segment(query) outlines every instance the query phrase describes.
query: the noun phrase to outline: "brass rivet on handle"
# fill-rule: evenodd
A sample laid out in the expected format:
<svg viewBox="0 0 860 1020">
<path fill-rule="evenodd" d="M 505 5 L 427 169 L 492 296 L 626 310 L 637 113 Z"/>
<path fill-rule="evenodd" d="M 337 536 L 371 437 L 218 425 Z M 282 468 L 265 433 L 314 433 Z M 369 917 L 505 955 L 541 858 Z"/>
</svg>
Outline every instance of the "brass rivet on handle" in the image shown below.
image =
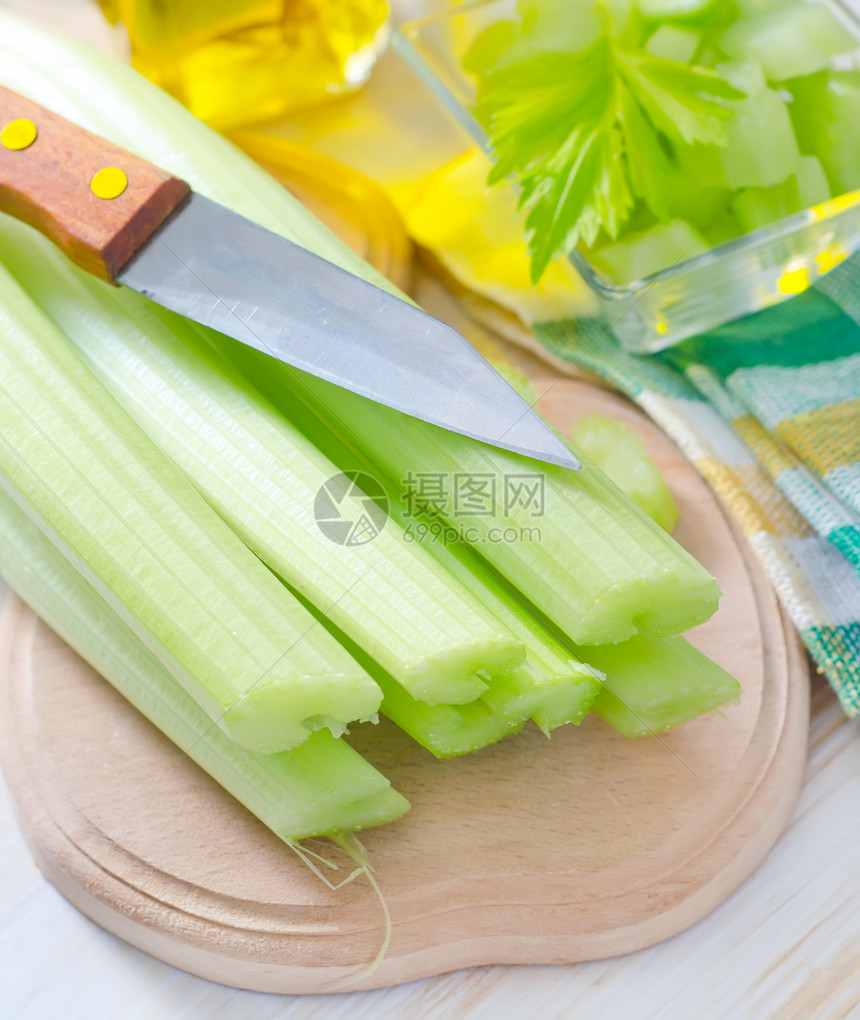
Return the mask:
<svg viewBox="0 0 860 1020">
<path fill-rule="evenodd" d="M 95 195 L 102 199 L 114 199 L 124 192 L 128 184 L 128 177 L 124 171 L 115 167 L 104 167 L 95 173 L 90 182 L 90 188 Z"/>
<path fill-rule="evenodd" d="M 27 118 L 17 118 L 6 124 L 0 132 L 0 143 L 4 148 L 15 151 L 25 149 L 31 145 L 36 139 L 38 131 L 34 122 Z"/>
</svg>

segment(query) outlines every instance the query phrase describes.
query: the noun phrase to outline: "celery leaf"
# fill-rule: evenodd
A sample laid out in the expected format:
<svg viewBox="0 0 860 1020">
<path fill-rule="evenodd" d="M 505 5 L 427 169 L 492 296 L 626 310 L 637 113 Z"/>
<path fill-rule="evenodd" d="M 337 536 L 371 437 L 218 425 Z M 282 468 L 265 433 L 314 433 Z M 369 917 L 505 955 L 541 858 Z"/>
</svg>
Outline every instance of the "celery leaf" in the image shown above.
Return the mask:
<svg viewBox="0 0 860 1020">
<path fill-rule="evenodd" d="M 725 123 L 733 114 L 731 102 L 745 95 L 714 72 L 622 48 L 607 31 L 589 45 L 572 53 L 547 50 L 511 62 L 489 63 L 480 71 L 478 58 L 489 53 L 476 48 L 470 67 L 478 74 L 478 115 L 488 129 L 495 159 L 490 184 L 513 176 L 520 187 L 520 205 L 526 209 L 532 279 L 536 282 L 556 254 L 572 251 L 580 240 L 591 246 L 601 230 L 614 239 L 640 199 L 660 221 L 668 219 L 667 179 L 673 164 L 673 144 L 722 144 Z"/>
</svg>

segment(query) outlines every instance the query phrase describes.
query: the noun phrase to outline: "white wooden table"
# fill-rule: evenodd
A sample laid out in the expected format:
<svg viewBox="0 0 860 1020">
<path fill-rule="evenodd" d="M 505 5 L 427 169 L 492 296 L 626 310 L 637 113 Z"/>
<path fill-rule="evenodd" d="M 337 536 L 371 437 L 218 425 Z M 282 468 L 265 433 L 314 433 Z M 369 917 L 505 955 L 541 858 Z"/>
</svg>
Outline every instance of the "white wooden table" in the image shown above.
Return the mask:
<svg viewBox="0 0 860 1020">
<path fill-rule="evenodd" d="M 720 1018 L 828 1020 L 860 1015 L 860 723 L 846 721 L 825 684 L 816 679 L 806 780 L 796 811 L 783 837 L 756 872 L 710 916 L 670 941 L 622 958 L 569 966 L 541 967 L 495 967 L 459 972 L 395 988 L 340 996 L 300 997 L 264 995 L 225 988 L 185 974 L 119 941 L 77 912 L 40 876 L 20 835 L 5 788 L 0 783 L 0 1018 L 95 1020 L 173 1018 L 305 1018 L 347 1016 L 351 1018 L 562 1017 L 678 1020 Z M 3 5 L 20 9 L 82 34 L 107 37 L 95 9 L 76 0 L 0 0 Z"/>
</svg>

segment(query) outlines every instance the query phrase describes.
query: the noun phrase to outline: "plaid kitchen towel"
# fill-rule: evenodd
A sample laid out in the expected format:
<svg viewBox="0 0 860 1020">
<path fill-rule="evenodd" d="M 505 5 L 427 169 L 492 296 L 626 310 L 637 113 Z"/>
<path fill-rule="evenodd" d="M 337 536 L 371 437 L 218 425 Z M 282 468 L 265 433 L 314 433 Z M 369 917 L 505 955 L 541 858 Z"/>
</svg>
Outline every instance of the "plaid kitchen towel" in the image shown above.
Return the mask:
<svg viewBox="0 0 860 1020">
<path fill-rule="evenodd" d="M 860 716 L 860 254 L 844 262 L 807 291 L 783 303 L 684 342 L 655 356 L 636 356 L 623 351 L 599 320 L 587 317 L 534 324 L 537 337 L 549 350 L 598 374 L 634 399 L 671 437 L 714 488 L 742 528 L 817 665 L 828 678 L 848 715 Z"/>
</svg>

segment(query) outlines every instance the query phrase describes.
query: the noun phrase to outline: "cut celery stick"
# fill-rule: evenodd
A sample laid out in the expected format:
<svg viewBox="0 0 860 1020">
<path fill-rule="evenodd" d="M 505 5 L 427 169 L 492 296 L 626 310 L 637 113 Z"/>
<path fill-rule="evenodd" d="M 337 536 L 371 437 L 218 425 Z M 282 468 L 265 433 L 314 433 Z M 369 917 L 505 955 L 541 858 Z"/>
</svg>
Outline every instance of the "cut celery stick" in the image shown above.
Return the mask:
<svg viewBox="0 0 860 1020">
<path fill-rule="evenodd" d="M 737 700 L 741 694 L 740 684 L 724 670 L 682 638 L 656 640 L 646 635 L 640 635 L 620 645 L 582 648 L 580 652 L 596 667 L 606 672 L 607 679 L 594 704 L 593 711 L 627 737 L 638 737 L 659 733 Z"/>
<path fill-rule="evenodd" d="M 130 702 L 185 753 L 281 838 L 287 841 L 370 827 L 396 819 L 409 809 L 408 801 L 390 787 L 389 782 L 345 742 L 322 730 L 291 751 L 264 755 L 240 748 L 221 731 L 107 604 L 7 495 L 0 490 L 0 574 L 43 619 Z"/>
<path fill-rule="evenodd" d="M 429 542 L 427 547 L 440 566 L 470 592 L 500 624 L 520 641 L 528 654 L 522 666 L 494 679 L 480 698 L 466 705 L 429 705 L 417 702 L 328 618 L 322 618 L 309 604 L 309 608 L 368 672 L 384 692 L 382 711 L 420 744 L 439 757 L 450 757 L 474 751 L 518 730 L 531 717 L 546 735 L 563 724 L 579 725 L 599 692 L 602 675 L 580 661 L 573 651 L 545 629 L 521 597 L 511 589 L 462 543 Z M 321 448 L 344 471 L 368 471 L 369 461 L 351 443 L 348 448 L 330 429 L 323 429 L 316 436 Z M 415 519 L 407 514 L 395 489 L 388 487 L 391 517 L 406 528 L 415 526 Z"/>
<path fill-rule="evenodd" d="M 526 693 L 529 698 L 539 697 L 539 709 L 531 713 L 534 720 L 547 733 L 560 724 L 578 723 L 605 687 L 617 692 L 612 699 L 603 698 L 605 717 L 611 721 L 613 706 L 620 730 L 639 735 L 651 724 L 669 728 L 739 697 L 739 684 L 681 638 L 658 639 L 639 635 L 619 645 L 584 648 L 572 644 L 565 635 L 556 635 L 541 614 L 476 554 L 475 547 L 458 542 L 430 541 L 427 548 L 522 640 L 527 650 L 527 665 L 532 673 Z M 368 470 L 368 459 L 357 444 L 355 434 L 335 433 L 330 421 L 324 425 L 307 405 L 297 405 L 300 424 L 315 434 L 318 444 L 342 470 Z M 523 671 L 518 671 L 481 697 L 480 703 L 492 703 L 496 714 L 517 713 L 516 687 L 521 681 Z M 455 714 L 442 734 L 444 745 L 452 749 L 463 714 Z M 404 509 L 395 490 L 389 487 L 393 515 L 404 521 Z M 578 694 L 568 675 L 570 668 L 580 671 Z M 655 663 L 655 675 L 643 674 L 643 661 Z M 513 383 L 524 384 L 516 371 L 507 373 Z M 422 707 L 428 727 L 433 721 L 429 711 Z M 619 701 L 619 694 L 631 707 L 625 711 Z M 473 741 L 486 741 L 488 734 L 480 734 Z M 401 699 L 401 705 L 408 709 L 408 699 Z M 642 689 L 642 699 L 637 699 L 637 687 Z M 603 670 L 611 668 L 611 674 L 607 679 Z M 510 715 L 512 723 L 523 715 Z"/>
<path fill-rule="evenodd" d="M 521 730 L 526 716 L 518 721 L 510 721 L 494 713 L 481 699 L 467 705 L 441 705 L 431 706 L 415 700 L 399 685 L 377 674 L 377 680 L 384 692 L 382 711 L 387 716 L 424 748 L 440 759 L 453 757 L 475 752 Z"/>
<path fill-rule="evenodd" d="M 810 74 L 828 67 L 833 56 L 857 49 L 857 41 L 837 19 L 824 3 L 798 2 L 738 20 L 721 36 L 720 45 L 732 58 L 753 60 L 761 66 L 768 80 L 779 81 Z"/>
<path fill-rule="evenodd" d="M 624 240 L 609 244 L 589 254 L 594 264 L 615 282 L 628 283 L 646 278 L 707 250 L 708 246 L 704 238 L 687 223 L 681 220 L 674 220 L 667 224 L 659 224 L 644 231 L 626 235 Z"/>
<path fill-rule="evenodd" d="M 672 25 L 663 25 L 656 30 L 648 40 L 645 47 L 646 51 L 654 56 L 686 63 L 690 61 L 698 48 L 701 37 L 697 32 Z"/>
<path fill-rule="evenodd" d="M 382 693 L 352 658 L 327 634 L 215 514 L 176 467 L 157 450 L 83 365 L 64 337 L 4 270 L 0 270 L 0 484 L 16 499 L 207 712 L 238 743 L 258 751 L 277 751 L 300 744 L 315 727 L 304 722 L 325 715 L 336 728 L 376 713 Z"/>
<path fill-rule="evenodd" d="M 797 170 L 800 155 L 786 104 L 777 93 L 769 89 L 753 91 L 747 98 L 734 103 L 735 115 L 726 125 L 726 143 L 719 151 L 729 185 L 733 188 L 768 187 L 782 182 Z"/>
<path fill-rule="evenodd" d="M 738 698 L 741 687 L 721 669 L 681 638 L 659 639 L 641 635 L 615 646 L 579 647 L 541 623 L 540 614 L 475 554 L 474 548 L 455 542 L 433 541 L 427 546 L 443 565 L 464 582 L 524 642 L 528 653 L 527 664 L 537 674 L 536 664 L 541 664 L 544 679 L 531 681 L 528 697 L 540 696 L 540 710 L 532 713 L 533 720 L 546 732 L 564 723 L 577 723 L 594 703 L 595 695 L 602 705 L 602 715 L 622 732 L 635 736 L 680 724 Z M 332 460 L 344 469 L 366 468 L 366 461 L 353 442 L 342 438 L 329 427 L 317 430 L 318 440 Z M 566 666 L 583 670 L 579 705 L 571 695 L 570 682 L 553 687 L 553 676 L 564 679 Z M 515 692 L 505 690 L 506 681 L 479 699 L 488 705 L 494 693 L 501 701 Z M 393 514 L 403 513 L 395 493 L 391 492 Z M 504 705 L 493 705 L 498 714 L 504 714 Z M 615 692 L 611 698 L 600 693 L 607 690 Z"/>
<path fill-rule="evenodd" d="M 177 464 L 218 514 L 256 554 L 362 647 L 415 697 L 433 704 L 470 702 L 488 688 L 483 679 L 516 667 L 523 660 L 523 648 L 419 547 L 404 542 L 395 528 L 385 527 L 364 545 L 338 544 L 322 531 L 313 518 L 316 496 L 338 470 L 242 379 L 197 326 L 127 290 L 108 288 L 76 268 L 53 246 L 22 225 L 9 222 L 0 226 L 0 256 L 31 296 L 72 341 L 90 368 L 159 448 Z M 362 507 L 353 502 L 346 512 L 356 514 Z"/>
<path fill-rule="evenodd" d="M 579 419 L 573 426 L 571 437 L 576 447 L 580 449 L 646 513 L 667 532 L 671 533 L 678 519 L 678 512 L 673 498 L 659 470 L 647 453 L 642 439 L 621 421 L 592 413 Z"/>
</svg>

